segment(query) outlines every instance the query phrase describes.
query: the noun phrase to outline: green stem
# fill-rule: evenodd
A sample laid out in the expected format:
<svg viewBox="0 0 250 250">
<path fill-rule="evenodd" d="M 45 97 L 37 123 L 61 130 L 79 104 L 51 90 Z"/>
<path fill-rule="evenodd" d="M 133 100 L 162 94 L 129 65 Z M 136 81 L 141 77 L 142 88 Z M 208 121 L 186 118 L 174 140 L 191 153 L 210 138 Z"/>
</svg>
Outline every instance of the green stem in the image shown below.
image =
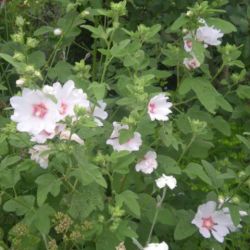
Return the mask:
<svg viewBox="0 0 250 250">
<path fill-rule="evenodd" d="M 143 250 L 144 249 L 140 243 L 134 238 L 132 238 L 133 243 L 139 248 L 137 249 Z"/>
<path fill-rule="evenodd" d="M 44 235 L 46 234 L 42 234 L 42 239 L 43 237 L 44 244 L 46 248 L 46 250 L 49 250 L 49 248 L 46 236 Z"/>
<path fill-rule="evenodd" d="M 196 136 L 194 133 L 189 143 L 182 152 L 182 153 L 179 158 L 177 162 L 180 163 L 183 158 L 188 150 L 189 150 L 190 147 L 196 138 Z"/>
<path fill-rule="evenodd" d="M 161 198 L 159 202 L 157 202 L 155 213 L 153 220 L 153 222 L 151 226 L 147 242 L 147 246 L 150 243 L 154 228 L 159 214 L 160 210 L 161 207 L 166 195 L 166 186 L 163 190 L 163 193 Z"/>
<path fill-rule="evenodd" d="M 217 72 L 212 79 L 212 82 L 218 77 L 223 70 L 225 65 L 224 63 L 223 63 L 220 68 L 219 68 Z"/>
</svg>

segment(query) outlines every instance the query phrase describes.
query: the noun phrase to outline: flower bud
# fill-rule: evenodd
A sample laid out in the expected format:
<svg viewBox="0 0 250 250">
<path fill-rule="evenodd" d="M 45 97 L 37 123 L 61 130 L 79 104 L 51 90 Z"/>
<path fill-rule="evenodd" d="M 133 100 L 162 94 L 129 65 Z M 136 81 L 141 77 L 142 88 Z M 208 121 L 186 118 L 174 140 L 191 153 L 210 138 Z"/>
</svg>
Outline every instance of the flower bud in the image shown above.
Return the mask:
<svg viewBox="0 0 250 250">
<path fill-rule="evenodd" d="M 25 79 L 23 78 L 18 78 L 20 79 L 16 80 L 16 86 L 21 87 L 24 85 L 25 81 Z"/>
<path fill-rule="evenodd" d="M 25 55 L 19 52 L 15 52 L 13 56 L 13 60 L 14 59 L 18 61 L 23 62 L 25 59 Z"/>
<path fill-rule="evenodd" d="M 186 16 L 190 17 L 193 16 L 193 12 L 191 11 L 187 11 Z"/>
<path fill-rule="evenodd" d="M 11 35 L 11 37 L 12 41 L 18 43 L 23 44 L 24 42 L 24 34 L 21 32 Z"/>
<path fill-rule="evenodd" d="M 56 30 L 55 28 L 53 32 L 55 36 L 60 36 L 62 34 L 62 30 L 60 28 L 56 28 Z"/>
<path fill-rule="evenodd" d="M 27 41 L 26 43 L 29 48 L 33 48 L 38 47 L 36 46 L 40 43 L 39 42 L 37 39 L 30 37 L 29 37 L 28 36 Z"/>
<path fill-rule="evenodd" d="M 22 27 L 25 23 L 25 19 L 21 16 L 17 16 L 15 22 L 18 27 Z"/>
</svg>

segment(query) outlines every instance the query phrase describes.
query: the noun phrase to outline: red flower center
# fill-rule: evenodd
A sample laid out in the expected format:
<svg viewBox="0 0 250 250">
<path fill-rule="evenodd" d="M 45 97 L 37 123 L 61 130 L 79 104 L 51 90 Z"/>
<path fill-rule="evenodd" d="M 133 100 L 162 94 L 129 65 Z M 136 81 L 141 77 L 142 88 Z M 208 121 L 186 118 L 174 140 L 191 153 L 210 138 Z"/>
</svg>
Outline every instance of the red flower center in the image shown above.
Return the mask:
<svg viewBox="0 0 250 250">
<path fill-rule="evenodd" d="M 148 108 L 150 113 L 154 113 L 156 108 L 156 105 L 153 103 L 149 103 Z"/>
<path fill-rule="evenodd" d="M 204 218 L 201 219 L 203 220 L 202 227 L 203 227 L 209 230 L 212 230 L 214 225 L 215 225 L 215 224 L 211 216 L 210 217 Z"/>
<path fill-rule="evenodd" d="M 48 111 L 48 109 L 44 103 L 40 103 L 38 104 L 34 104 L 33 107 L 33 116 L 43 119 L 46 115 Z"/>
<path fill-rule="evenodd" d="M 68 106 L 65 102 L 61 102 L 59 113 L 62 115 L 65 115 L 67 111 Z"/>
</svg>

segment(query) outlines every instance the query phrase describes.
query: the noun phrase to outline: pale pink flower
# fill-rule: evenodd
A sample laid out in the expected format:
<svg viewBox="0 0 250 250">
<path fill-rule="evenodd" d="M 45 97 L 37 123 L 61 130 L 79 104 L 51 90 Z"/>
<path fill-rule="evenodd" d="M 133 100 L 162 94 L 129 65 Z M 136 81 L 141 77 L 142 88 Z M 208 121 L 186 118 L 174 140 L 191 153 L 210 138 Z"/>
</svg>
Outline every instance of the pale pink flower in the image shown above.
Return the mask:
<svg viewBox="0 0 250 250">
<path fill-rule="evenodd" d="M 102 121 L 107 119 L 108 115 L 108 114 L 105 110 L 105 109 L 107 105 L 103 100 L 99 100 L 97 103 L 97 104 L 94 108 L 93 114 L 95 122 L 96 122 L 98 126 L 103 126 L 103 125 Z"/>
<path fill-rule="evenodd" d="M 136 132 L 134 132 L 134 136 L 126 142 L 122 144 L 119 143 L 119 131 L 123 129 L 129 129 L 128 125 L 121 125 L 121 124 L 117 122 L 113 122 L 113 125 L 114 129 L 110 137 L 111 138 L 107 140 L 106 143 L 112 146 L 115 151 L 124 151 L 122 150 L 131 151 L 138 151 L 142 143 L 141 137 L 140 133 Z"/>
<path fill-rule="evenodd" d="M 171 176 L 166 176 L 165 174 L 161 174 L 163 175 L 159 178 L 155 180 L 156 184 L 160 189 L 165 187 L 167 186 L 172 190 L 177 186 L 177 182 L 175 177 Z"/>
<path fill-rule="evenodd" d="M 53 137 L 56 135 L 55 131 L 51 132 L 46 132 L 48 131 L 44 130 L 42 131 L 38 134 L 34 135 L 32 135 L 31 140 L 33 142 L 41 143 L 41 144 L 46 142 L 48 138 L 49 139 L 55 138 Z"/>
<path fill-rule="evenodd" d="M 63 86 L 58 82 L 54 83 L 53 86 L 53 91 L 52 93 L 51 88 L 47 87 L 46 92 L 52 94 L 56 97 L 57 101 L 58 109 L 62 119 L 66 117 L 67 116 L 75 116 L 74 108 L 77 106 L 87 109 L 89 109 L 90 102 L 87 99 L 87 95 L 81 90 L 83 89 L 76 89 L 73 81 L 69 80 Z"/>
<path fill-rule="evenodd" d="M 37 162 L 40 166 L 40 167 L 45 169 L 49 166 L 48 165 L 49 152 L 45 152 L 48 151 L 49 151 L 50 148 L 46 145 L 36 145 L 29 149 L 29 153 L 31 154 L 31 159 Z"/>
<path fill-rule="evenodd" d="M 212 201 L 208 201 L 207 203 L 203 204 L 198 207 L 198 210 L 193 220 L 192 219 L 192 224 L 196 225 L 199 229 L 199 231 L 202 235 L 202 236 L 206 238 L 210 238 L 212 233 L 214 238 L 218 241 L 222 243 L 224 241 L 224 237 L 232 231 L 233 231 L 237 230 L 233 223 L 228 209 L 224 210 L 216 210 L 216 202 Z"/>
<path fill-rule="evenodd" d="M 183 63 L 188 70 L 192 70 L 200 67 L 201 64 L 200 63 L 197 59 L 196 57 L 191 57 L 193 58 L 184 58 Z"/>
<path fill-rule="evenodd" d="M 192 36 L 191 34 L 187 34 L 186 37 L 185 35 L 183 39 L 184 43 L 184 48 L 186 52 L 191 52 L 192 50 L 192 45 L 193 47 L 192 42 Z"/>
<path fill-rule="evenodd" d="M 75 133 L 71 134 L 70 130 L 65 130 L 61 132 L 60 135 L 60 139 L 63 140 L 69 140 L 74 141 L 81 145 L 85 144 L 84 143 L 84 141 L 76 134 Z"/>
<path fill-rule="evenodd" d="M 153 97 L 148 104 L 148 113 L 152 121 L 155 120 L 167 121 L 169 119 L 168 116 L 172 111 L 171 112 L 170 107 L 172 107 L 172 103 L 168 101 L 168 97 L 163 93 L 162 93 Z"/>
<path fill-rule="evenodd" d="M 43 131 L 47 131 L 49 133 L 53 132 L 56 126 L 56 122 L 60 120 L 60 115 L 57 108 L 56 104 L 47 96 L 42 92 L 38 90 L 32 90 L 25 88 L 22 92 L 22 96 L 15 96 L 10 99 L 11 106 L 14 108 L 14 114 L 10 117 L 13 121 L 17 122 L 17 130 L 23 132 L 27 132 L 36 135 Z"/>
<path fill-rule="evenodd" d="M 151 243 L 147 245 L 148 246 L 143 249 L 145 250 L 168 250 L 169 248 L 167 244 L 163 241 L 162 243 Z"/>
<path fill-rule="evenodd" d="M 144 156 L 144 157 L 141 161 L 136 164 L 135 168 L 138 173 L 140 171 L 146 174 L 150 174 L 156 169 L 158 164 L 156 160 L 157 157 L 156 152 L 152 151 L 148 151 Z"/>
<path fill-rule="evenodd" d="M 222 38 L 224 34 L 220 31 L 222 30 L 217 29 L 212 26 L 212 27 L 205 25 L 206 26 L 199 27 L 196 32 L 196 39 L 201 42 L 203 42 L 208 45 L 215 46 L 217 46 L 221 44 L 221 40 L 218 39 L 221 38 Z"/>
</svg>

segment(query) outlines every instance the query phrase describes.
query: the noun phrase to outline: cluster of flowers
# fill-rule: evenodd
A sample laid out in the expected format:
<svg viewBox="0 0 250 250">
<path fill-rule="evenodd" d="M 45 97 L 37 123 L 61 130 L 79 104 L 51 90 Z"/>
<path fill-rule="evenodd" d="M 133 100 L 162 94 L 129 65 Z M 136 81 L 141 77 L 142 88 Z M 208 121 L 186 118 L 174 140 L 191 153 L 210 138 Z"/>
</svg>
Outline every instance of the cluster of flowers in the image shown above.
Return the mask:
<svg viewBox="0 0 250 250">
<path fill-rule="evenodd" d="M 57 136 L 62 140 L 71 140 L 83 145 L 84 142 L 77 134 L 71 133 L 70 129 L 68 129 L 65 123 L 66 117 L 71 117 L 71 121 L 77 121 L 78 118 L 74 108 L 78 107 L 82 108 L 93 117 L 98 127 L 103 125 L 102 120 L 106 119 L 108 115 L 105 109 L 106 105 L 103 101 L 99 101 L 97 105 L 93 105 L 87 98 L 87 94 L 80 89 L 75 88 L 75 85 L 73 81 L 69 80 L 63 86 L 58 82 L 54 83 L 53 86 L 45 85 L 42 90 L 33 90 L 26 88 L 22 89 L 22 96 L 15 96 L 10 99 L 11 106 L 14 108 L 14 113 L 10 118 L 17 123 L 17 131 L 26 132 L 31 135 L 31 141 L 34 142 L 39 143 L 29 150 L 32 159 L 39 163 L 42 168 L 48 168 L 48 161 L 49 153 L 45 153 L 49 150 L 49 146 L 43 144 L 49 139 L 51 139 Z"/>
<path fill-rule="evenodd" d="M 139 150 L 142 144 L 141 134 L 135 131 L 133 137 L 126 142 L 122 144 L 119 143 L 119 139 L 120 131 L 129 129 L 129 125 L 123 125 L 117 122 L 113 122 L 114 129 L 110 137 L 106 143 L 112 146 L 115 151 L 120 151 L 125 150 L 130 152 Z M 162 121 L 166 121 L 170 118 L 167 116 L 171 113 L 171 109 L 172 103 L 168 101 L 168 97 L 164 93 L 160 93 L 152 98 L 151 99 L 148 104 L 147 111 L 149 116 L 152 121 L 157 120 Z M 150 174 L 157 168 L 158 164 L 156 159 L 157 155 L 155 151 L 150 150 L 145 154 L 143 159 L 136 164 L 135 168 L 137 172 L 141 171 L 145 174 Z M 170 189 L 174 189 L 176 186 L 176 179 L 172 176 L 166 176 L 164 173 L 160 178 L 156 179 L 156 184 L 159 188 L 163 188 L 167 185 Z"/>
<path fill-rule="evenodd" d="M 184 59 L 183 63 L 188 70 L 192 70 L 196 68 L 200 67 L 200 63 L 196 57 L 193 51 L 193 40 L 203 43 L 204 47 L 206 48 L 209 46 L 218 46 L 222 43 L 219 39 L 223 37 L 224 34 L 218 29 L 214 28 L 214 26 L 208 26 L 204 19 L 200 19 L 199 22 L 203 25 L 200 27 L 195 31 L 188 32 L 187 35 L 185 35 L 183 39 L 184 41 L 184 48 L 187 53 L 189 53 L 190 57 L 184 58 Z"/>
</svg>

